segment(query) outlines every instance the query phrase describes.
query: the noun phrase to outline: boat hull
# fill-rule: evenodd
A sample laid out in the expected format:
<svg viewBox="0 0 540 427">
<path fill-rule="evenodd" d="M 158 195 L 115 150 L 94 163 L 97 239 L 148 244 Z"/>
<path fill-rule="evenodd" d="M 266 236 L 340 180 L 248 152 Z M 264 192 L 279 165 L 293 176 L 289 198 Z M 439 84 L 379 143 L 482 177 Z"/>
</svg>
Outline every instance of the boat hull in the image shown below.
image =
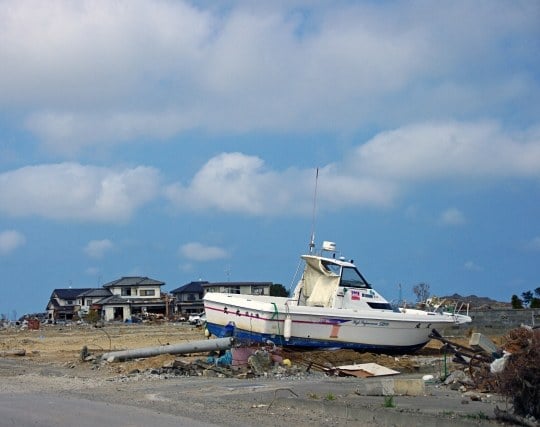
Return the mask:
<svg viewBox="0 0 540 427">
<path fill-rule="evenodd" d="M 270 341 L 279 346 L 322 348 L 346 348 L 365 351 L 405 353 L 415 351 L 422 347 L 430 340 L 429 335 L 433 329 L 450 326 L 457 322 L 452 316 L 412 310 L 408 312 L 376 311 L 368 314 L 346 309 L 334 309 L 293 305 L 289 299 L 285 298 L 251 296 L 247 297 L 225 294 L 206 294 L 205 299 L 205 308 L 207 320 L 207 329 L 214 335 L 220 337 L 234 333 L 235 338 L 264 343 Z"/>
</svg>

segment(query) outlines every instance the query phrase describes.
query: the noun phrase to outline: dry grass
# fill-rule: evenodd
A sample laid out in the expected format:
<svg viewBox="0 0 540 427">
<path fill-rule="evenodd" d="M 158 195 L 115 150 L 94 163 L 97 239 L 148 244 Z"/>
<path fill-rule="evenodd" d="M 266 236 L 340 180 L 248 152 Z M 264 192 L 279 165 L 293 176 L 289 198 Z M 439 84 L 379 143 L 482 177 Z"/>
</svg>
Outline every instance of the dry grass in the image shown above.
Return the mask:
<svg viewBox="0 0 540 427">
<path fill-rule="evenodd" d="M 27 357 L 32 357 L 44 362 L 72 362 L 78 360 L 82 348 L 86 346 L 91 353 L 101 353 L 113 350 L 120 350 L 180 343 L 204 339 L 204 333 L 202 329 L 183 324 L 161 323 L 163 324 L 107 325 L 102 328 L 95 328 L 89 325 L 57 326 L 44 325 L 38 330 L 22 330 L 14 328 L 0 330 L 0 351 L 26 350 Z"/>
</svg>

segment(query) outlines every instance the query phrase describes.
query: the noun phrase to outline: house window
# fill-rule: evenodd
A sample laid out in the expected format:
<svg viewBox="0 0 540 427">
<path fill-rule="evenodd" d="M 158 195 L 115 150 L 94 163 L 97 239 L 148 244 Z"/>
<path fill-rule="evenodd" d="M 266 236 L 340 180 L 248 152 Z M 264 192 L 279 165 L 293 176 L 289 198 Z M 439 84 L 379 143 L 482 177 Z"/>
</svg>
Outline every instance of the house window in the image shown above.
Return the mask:
<svg viewBox="0 0 540 427">
<path fill-rule="evenodd" d="M 131 288 L 122 288 L 121 293 L 122 296 L 131 296 Z"/>
<path fill-rule="evenodd" d="M 67 305 L 73 305 L 73 300 L 67 300 Z"/>
<path fill-rule="evenodd" d="M 188 294 L 187 297 L 187 301 L 195 301 L 196 299 L 196 294 Z"/>
<path fill-rule="evenodd" d="M 240 294 L 240 286 L 229 286 L 225 288 L 225 292 L 231 294 Z"/>
<path fill-rule="evenodd" d="M 155 294 L 155 290 L 153 289 L 151 290 L 140 290 L 140 296 L 154 296 Z"/>
<path fill-rule="evenodd" d="M 252 288 L 252 294 L 255 295 L 264 295 L 264 287 L 259 286 L 255 286 L 253 287 Z"/>
</svg>

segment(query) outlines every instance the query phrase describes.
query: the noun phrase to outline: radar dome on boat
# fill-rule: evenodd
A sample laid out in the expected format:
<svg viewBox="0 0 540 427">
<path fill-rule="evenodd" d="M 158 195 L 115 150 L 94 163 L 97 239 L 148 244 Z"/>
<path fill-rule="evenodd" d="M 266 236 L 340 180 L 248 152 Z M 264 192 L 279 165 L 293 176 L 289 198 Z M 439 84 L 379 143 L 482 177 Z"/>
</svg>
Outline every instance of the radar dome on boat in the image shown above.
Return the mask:
<svg viewBox="0 0 540 427">
<path fill-rule="evenodd" d="M 329 251 L 335 251 L 336 249 L 336 243 L 334 242 L 327 241 L 323 241 L 322 246 L 322 250 Z"/>
</svg>

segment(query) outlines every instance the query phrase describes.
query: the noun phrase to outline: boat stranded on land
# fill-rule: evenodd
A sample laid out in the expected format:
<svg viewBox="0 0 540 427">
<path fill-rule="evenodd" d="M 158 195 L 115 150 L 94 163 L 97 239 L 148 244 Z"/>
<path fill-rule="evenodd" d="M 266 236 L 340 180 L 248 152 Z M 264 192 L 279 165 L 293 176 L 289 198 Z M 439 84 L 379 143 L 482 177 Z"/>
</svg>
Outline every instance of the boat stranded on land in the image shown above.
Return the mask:
<svg viewBox="0 0 540 427">
<path fill-rule="evenodd" d="M 323 242 L 322 250 L 316 254 L 308 254 L 301 257 L 305 263 L 305 268 L 292 297 L 282 297 L 211 293 L 205 294 L 204 301 L 208 331 L 215 336 L 233 335 L 238 338 L 265 343 L 269 341 L 281 346 L 327 348 L 348 348 L 368 351 L 401 353 L 414 351 L 422 347 L 430 340 L 429 335 L 433 329 L 471 322 L 470 316 L 446 312 L 431 312 L 413 309 L 395 308 L 367 282 L 351 260 L 347 261 L 340 257 L 336 258 L 335 243 Z"/>
</svg>

